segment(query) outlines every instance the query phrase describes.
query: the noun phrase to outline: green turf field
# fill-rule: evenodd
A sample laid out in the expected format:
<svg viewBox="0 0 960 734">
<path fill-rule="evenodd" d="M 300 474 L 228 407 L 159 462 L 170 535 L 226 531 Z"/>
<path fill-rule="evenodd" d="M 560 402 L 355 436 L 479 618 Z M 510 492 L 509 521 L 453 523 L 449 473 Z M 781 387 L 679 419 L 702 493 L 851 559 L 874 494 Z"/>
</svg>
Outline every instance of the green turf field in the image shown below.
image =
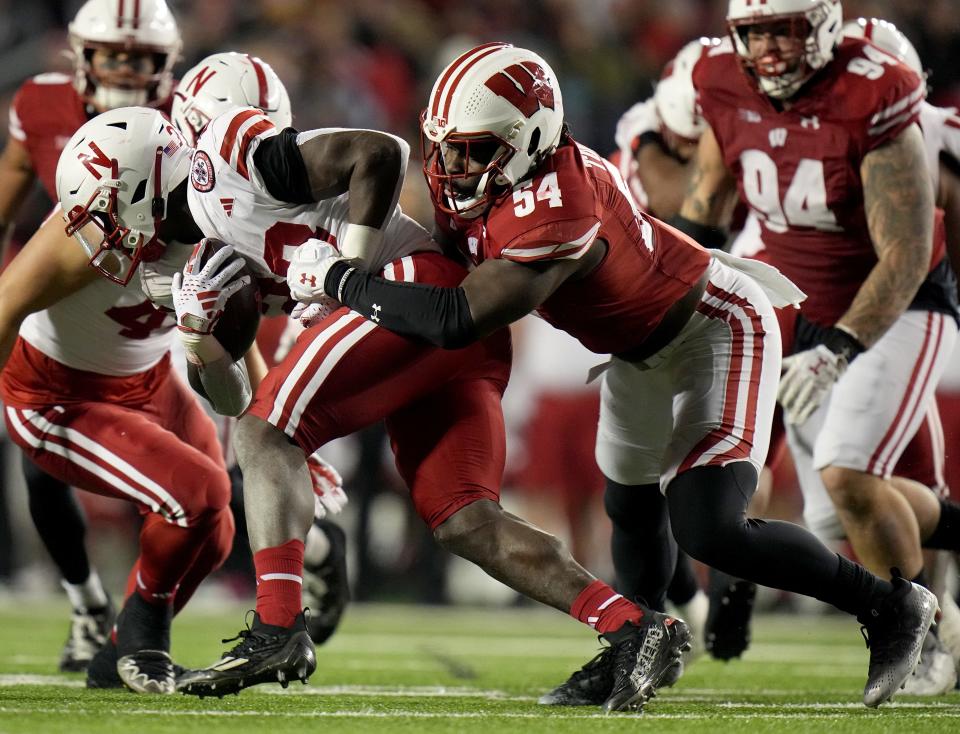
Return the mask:
<svg viewBox="0 0 960 734">
<path fill-rule="evenodd" d="M 487 610 L 398 606 L 354 606 L 338 634 L 318 652 L 319 668 L 307 686 L 262 686 L 222 700 L 177 696 L 149 697 L 123 692 L 86 691 L 82 676 L 55 674 L 57 655 L 66 630 L 65 603 L 21 603 L 0 602 L 0 732 L 143 734 L 162 732 L 217 734 L 356 731 L 365 732 L 548 732 L 552 734 L 617 731 L 695 732 L 924 732 L 960 732 L 960 693 L 931 700 L 903 698 L 876 711 L 863 708 L 860 698 L 868 656 L 855 624 L 837 617 L 762 617 L 756 626 L 754 643 L 745 660 L 728 664 L 702 659 L 691 666 L 679 684 L 648 704 L 645 713 L 604 716 L 594 709 L 537 707 L 535 698 L 595 653 L 595 639 L 577 623 L 549 610 Z M 231 636 L 241 627 L 242 607 L 220 611 L 188 611 L 174 625 L 174 656 L 181 664 L 198 666 L 212 662 L 223 649 L 219 638 Z"/>
</svg>

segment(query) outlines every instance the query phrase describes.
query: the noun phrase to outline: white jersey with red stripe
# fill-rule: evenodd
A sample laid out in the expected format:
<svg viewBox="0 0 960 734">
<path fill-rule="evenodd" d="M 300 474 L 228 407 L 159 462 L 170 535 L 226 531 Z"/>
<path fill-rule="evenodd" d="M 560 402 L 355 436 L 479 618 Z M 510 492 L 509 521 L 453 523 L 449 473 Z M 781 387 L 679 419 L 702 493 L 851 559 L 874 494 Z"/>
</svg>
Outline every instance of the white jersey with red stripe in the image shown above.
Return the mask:
<svg viewBox="0 0 960 734">
<path fill-rule="evenodd" d="M 29 315 L 21 325 L 20 334 L 29 344 L 58 362 L 72 368 L 105 375 L 124 376 L 143 372 L 155 366 L 170 349 L 175 320 L 170 313 L 157 309 L 140 288 L 136 279 L 125 288 L 101 277 L 44 310 Z"/>
<path fill-rule="evenodd" d="M 265 114 L 254 108 L 239 108 L 214 118 L 200 137 L 193 160 L 188 197 L 191 214 L 205 236 L 218 238 L 230 244 L 251 263 L 258 273 L 268 313 L 277 313 L 278 309 L 291 305 L 285 279 L 293 251 L 307 239 L 316 238 L 337 246 L 348 222 L 349 193 L 313 203 L 294 204 L 277 200 L 268 190 L 256 167 L 253 156 L 261 142 L 279 132 Z M 425 229 L 408 217 L 396 206 L 383 227 L 384 239 L 378 257 L 368 265 L 373 272 L 414 252 L 441 251 Z M 302 143 L 316 136 L 338 132 L 339 127 L 302 132 L 297 141 Z"/>
<path fill-rule="evenodd" d="M 939 170 L 941 153 L 947 153 L 960 162 L 960 116 L 955 108 L 941 108 L 924 102 L 920 110 L 920 124 L 922 129 L 927 155 L 928 164 L 935 192 L 939 187 Z"/>
</svg>

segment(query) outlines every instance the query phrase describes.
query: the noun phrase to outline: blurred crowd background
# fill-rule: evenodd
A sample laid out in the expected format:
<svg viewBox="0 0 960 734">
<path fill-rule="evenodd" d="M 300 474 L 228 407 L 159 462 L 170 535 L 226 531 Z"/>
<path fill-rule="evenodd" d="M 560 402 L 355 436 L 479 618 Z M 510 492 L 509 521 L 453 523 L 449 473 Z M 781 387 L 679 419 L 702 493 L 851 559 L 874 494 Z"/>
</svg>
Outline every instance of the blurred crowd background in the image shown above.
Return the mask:
<svg viewBox="0 0 960 734">
<path fill-rule="evenodd" d="M 505 40 L 534 49 L 548 60 L 560 78 L 567 119 L 577 139 L 604 154 L 612 151 L 616 120 L 629 105 L 649 96 L 664 64 L 692 37 L 724 34 L 725 0 L 168 0 L 178 20 L 185 44 L 180 73 L 211 52 L 232 50 L 255 54 L 269 62 L 289 89 L 297 129 L 331 126 L 381 128 L 406 137 L 414 152 L 403 203 L 405 211 L 428 225 L 432 218 L 419 170 L 417 119 L 436 75 L 455 54 L 485 40 Z M 584 385 L 587 368 L 603 359 L 584 352 L 534 320 L 516 331 L 517 360 L 505 407 L 510 427 L 510 464 L 504 490 L 506 504 L 572 543 L 575 554 L 596 573 L 609 577 L 608 528 L 601 502 L 602 482 L 591 458 L 597 405 L 596 386 Z M 410 512 L 380 432 L 374 429 L 331 449 L 331 457 L 345 473 L 351 503 L 344 521 L 354 542 L 353 571 L 356 598 L 404 598 L 435 602 L 455 599 L 512 601 L 473 577 L 473 567 L 452 568 Z M 80 0 L 0 0 L 0 140 L 6 141 L 7 107 L 19 84 L 36 73 L 68 69 L 65 27 L 81 4 Z M 929 72 L 932 103 L 960 106 L 960 0 L 843 0 L 845 17 L 874 16 L 894 21 L 912 40 Z M 0 522 L 0 581 L 19 588 L 54 588 L 56 584 L 25 511 L 22 488 L 18 485 L 19 457 L 9 451 L 3 486 L 6 522 Z M 90 543 L 94 560 L 103 567 L 114 557 L 118 579 L 132 554 L 137 522 L 121 502 L 86 500 L 91 522 Z M 947 448 L 960 454 L 960 398 L 960 367 L 944 387 Z M 788 468 L 779 479 L 774 511 L 780 516 L 797 517 L 800 501 Z M 51 206 L 39 189 L 18 223 L 16 238 L 24 242 Z M 233 568 L 232 582 L 244 586 L 242 564 Z"/>
</svg>

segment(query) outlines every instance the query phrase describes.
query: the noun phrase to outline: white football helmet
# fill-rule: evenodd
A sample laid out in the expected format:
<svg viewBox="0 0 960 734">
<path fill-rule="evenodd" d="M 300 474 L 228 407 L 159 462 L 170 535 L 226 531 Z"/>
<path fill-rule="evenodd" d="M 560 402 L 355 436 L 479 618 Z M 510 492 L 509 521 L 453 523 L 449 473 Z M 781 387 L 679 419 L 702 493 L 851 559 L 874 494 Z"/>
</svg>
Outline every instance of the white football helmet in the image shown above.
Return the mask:
<svg viewBox="0 0 960 734">
<path fill-rule="evenodd" d="M 163 244 L 158 238 L 159 227 L 167 212 L 167 203 L 170 192 L 186 179 L 190 169 L 192 150 L 183 136 L 159 111 L 141 107 L 127 107 L 105 112 L 82 125 L 67 143 L 60 156 L 56 176 L 57 192 L 66 226 L 66 233 L 76 238 L 90 257 L 90 264 L 111 280 L 125 286 L 142 260 L 154 260 L 163 254 Z"/>
<path fill-rule="evenodd" d="M 171 118 L 193 147 L 210 120 L 231 109 L 238 107 L 255 107 L 264 111 L 279 130 L 288 127 L 292 121 L 291 107 L 286 89 L 269 64 L 254 56 L 231 52 L 210 55 L 185 73 L 173 94 Z"/>
<path fill-rule="evenodd" d="M 427 107 L 421 115 L 424 170 L 433 199 L 440 210 L 466 217 L 477 217 L 494 201 L 523 179 L 557 148 L 563 129 L 563 107 L 560 89 L 551 67 L 536 53 L 501 42 L 483 44 L 462 54 L 441 73 L 432 89 Z M 472 171 L 450 169 L 445 157 L 452 151 L 458 160 L 475 161 Z"/>
<path fill-rule="evenodd" d="M 862 17 L 844 24 L 842 28 L 842 36 L 853 38 L 864 38 L 895 57 L 914 71 L 923 79 L 926 75 L 921 60 L 915 48 L 906 36 L 892 23 L 883 19 Z"/>
<path fill-rule="evenodd" d="M 123 106 L 155 104 L 166 99 L 172 90 L 172 69 L 179 55 L 182 45 L 178 27 L 164 0 L 88 0 L 80 9 L 68 27 L 68 38 L 73 57 L 75 72 L 75 87 L 80 95 L 91 102 L 101 111 Z M 113 83 L 109 77 L 96 73 L 91 64 L 94 52 L 98 49 L 124 51 L 149 58 L 153 70 L 136 75 L 133 80 L 126 78 L 119 84 Z"/>
<path fill-rule="evenodd" d="M 840 38 L 842 21 L 842 8 L 839 0 L 730 0 L 727 21 L 734 46 L 745 68 L 755 76 L 761 91 L 773 98 L 784 99 L 791 97 L 818 70 L 826 65 L 833 57 L 834 49 Z M 754 58 L 750 51 L 747 39 L 748 29 L 755 25 L 789 23 L 791 36 L 802 42 L 803 47 L 798 64 L 792 69 L 788 60 L 783 60 L 776 56 L 768 60 Z"/>
<path fill-rule="evenodd" d="M 718 39 L 701 38 L 687 44 L 665 68 L 662 76 L 655 89 L 654 102 L 662 125 L 676 135 L 690 141 L 698 140 L 707 126 L 699 111 L 696 99 L 696 91 L 693 84 L 693 68 L 705 50 L 719 43 Z"/>
</svg>

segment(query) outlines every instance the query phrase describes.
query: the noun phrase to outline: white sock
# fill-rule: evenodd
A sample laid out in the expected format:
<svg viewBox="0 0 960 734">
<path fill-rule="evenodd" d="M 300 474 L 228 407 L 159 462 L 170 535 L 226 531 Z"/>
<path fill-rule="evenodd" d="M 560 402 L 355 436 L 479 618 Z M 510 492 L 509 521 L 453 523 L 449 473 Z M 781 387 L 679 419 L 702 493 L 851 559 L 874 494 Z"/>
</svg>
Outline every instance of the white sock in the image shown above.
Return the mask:
<svg viewBox="0 0 960 734">
<path fill-rule="evenodd" d="M 61 584 L 65 590 L 73 608 L 79 610 L 99 609 L 108 605 L 108 599 L 97 572 L 92 569 L 86 581 L 80 584 L 73 584 L 61 579 Z"/>
<path fill-rule="evenodd" d="M 329 555 L 331 547 L 330 542 L 326 534 L 319 528 L 315 525 L 311 525 L 306 540 L 304 552 L 304 562 L 309 565 L 315 566 L 323 563 Z"/>
</svg>

